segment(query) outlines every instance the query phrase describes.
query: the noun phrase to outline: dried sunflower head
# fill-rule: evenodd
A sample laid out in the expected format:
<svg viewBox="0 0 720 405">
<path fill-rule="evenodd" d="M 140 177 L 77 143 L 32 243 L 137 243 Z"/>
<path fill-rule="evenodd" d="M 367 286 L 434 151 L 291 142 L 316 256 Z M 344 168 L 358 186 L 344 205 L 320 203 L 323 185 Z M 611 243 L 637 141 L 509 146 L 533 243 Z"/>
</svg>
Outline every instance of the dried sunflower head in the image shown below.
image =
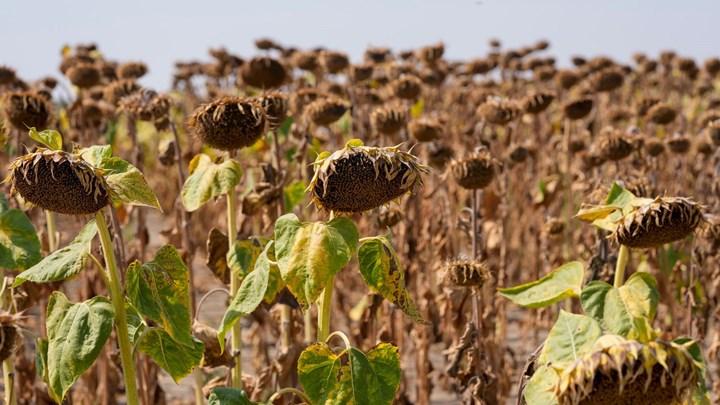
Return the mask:
<svg viewBox="0 0 720 405">
<path fill-rule="evenodd" d="M 350 104 L 344 100 L 336 97 L 328 97 L 316 100 L 307 105 L 305 112 L 312 122 L 317 125 L 326 126 L 335 122 L 341 118 L 346 112 L 350 108 Z"/>
<path fill-rule="evenodd" d="M 697 386 L 699 373 L 703 366 L 696 361 L 688 351 L 689 343 L 681 345 L 673 342 L 653 341 L 646 343 L 623 339 L 618 336 L 606 335 L 597 340 L 594 350 L 582 356 L 563 371 L 555 387 L 555 391 L 560 405 L 588 405 L 601 404 L 654 405 L 682 403 Z"/>
<path fill-rule="evenodd" d="M 443 130 L 443 126 L 439 119 L 433 118 L 418 118 L 410 122 L 408 126 L 409 133 L 419 142 L 428 142 L 436 140 L 442 136 Z"/>
<path fill-rule="evenodd" d="M 92 87 L 100 83 L 101 77 L 101 73 L 94 63 L 79 63 L 74 65 L 67 70 L 66 75 L 73 85 L 83 89 Z"/>
<path fill-rule="evenodd" d="M 657 124 L 662 125 L 668 124 L 675 120 L 677 114 L 675 110 L 667 104 L 662 102 L 658 102 L 648 109 L 647 114 L 648 119 L 653 122 Z"/>
<path fill-rule="evenodd" d="M 622 160 L 631 154 L 633 150 L 633 146 L 624 133 L 616 131 L 612 131 L 604 135 L 600 140 L 599 147 L 603 155 L 607 160 L 616 161 Z"/>
<path fill-rule="evenodd" d="M 322 51 L 320 54 L 320 61 L 324 70 L 328 73 L 332 74 L 336 74 L 341 72 L 345 70 L 349 65 L 349 59 L 347 55 L 343 53 L 339 52 L 331 51 Z"/>
<path fill-rule="evenodd" d="M 243 82 L 248 85 L 253 87 L 267 89 L 279 87 L 288 79 L 288 73 L 282 63 L 275 59 L 270 57 L 255 57 L 242 65 L 240 73 Z"/>
<path fill-rule="evenodd" d="M 16 129 L 24 131 L 29 128 L 34 127 L 38 130 L 46 129 L 50 123 L 53 117 L 54 109 L 51 103 L 44 97 L 36 93 L 20 92 L 14 92 L 10 93 L 6 93 L 3 100 L 3 111 L 6 118 Z"/>
<path fill-rule="evenodd" d="M 566 117 L 571 120 L 578 120 L 583 118 L 588 115 L 591 111 L 593 106 L 593 102 L 592 98 L 586 97 L 575 100 L 570 101 L 565 103 L 562 107 Z"/>
<path fill-rule="evenodd" d="M 664 244 L 683 239 L 689 235 L 703 221 L 703 217 L 700 205 L 690 199 L 681 197 L 658 197 L 651 201 L 635 208 L 618 221 L 617 226 L 611 237 L 620 244 L 633 248 L 651 248 L 660 246 Z"/>
<path fill-rule="evenodd" d="M 453 260 L 455 261 L 450 261 L 445 264 L 445 279 L 449 282 L 456 286 L 465 287 L 482 287 L 485 281 L 489 280 L 489 271 L 486 262 L 482 262 L 465 260 Z"/>
<path fill-rule="evenodd" d="M 362 212 L 385 205 L 422 185 L 421 173 L 429 172 L 426 167 L 417 162 L 417 158 L 409 153 L 400 151 L 397 147 L 387 147 L 381 148 L 364 146 L 359 140 L 352 140 L 342 149 L 330 154 L 321 154 L 315 162 L 315 173 L 307 190 L 312 192 L 312 200 L 318 208 L 339 213 L 351 213 Z"/>
<path fill-rule="evenodd" d="M 224 97 L 211 103 L 203 105 L 195 110 L 188 121 L 188 125 L 196 136 L 204 143 L 216 149 L 227 151 L 238 149 L 252 145 L 265 134 L 268 124 L 264 111 L 258 102 L 253 99 L 233 97 Z"/>
<path fill-rule="evenodd" d="M 403 76 L 393 81 L 389 85 L 395 96 L 401 99 L 414 100 L 418 98 L 422 91 L 422 81 L 413 75 L 403 75 Z"/>
<path fill-rule="evenodd" d="M 16 349 L 20 335 L 18 329 L 17 322 L 21 318 L 15 315 L 3 311 L 0 314 L 0 362 L 2 362 L 11 356 L 14 350 Z"/>
<path fill-rule="evenodd" d="M 141 87 L 138 83 L 131 79 L 125 79 L 113 82 L 105 87 L 103 91 L 103 96 L 106 102 L 115 106 L 117 106 L 121 99 L 141 90 Z"/>
<path fill-rule="evenodd" d="M 526 113 L 533 114 L 538 114 L 547 109 L 554 99 L 555 95 L 549 92 L 541 92 L 529 95 L 522 99 L 521 104 L 522 108 Z"/>
<path fill-rule="evenodd" d="M 18 158 L 10 165 L 10 173 L 5 182 L 10 182 L 12 186 L 11 192 L 20 194 L 24 200 L 49 211 L 71 215 L 80 215 L 93 214 L 109 204 L 111 191 L 104 178 L 100 172 L 78 155 L 64 152 L 38 148 L 36 152 Z"/>
<path fill-rule="evenodd" d="M 691 141 L 687 136 L 677 133 L 670 137 L 666 141 L 667 145 L 671 152 L 679 154 L 684 154 L 688 152 L 691 146 Z"/>
<path fill-rule="evenodd" d="M 464 159 L 456 160 L 451 163 L 451 171 L 455 180 L 462 188 L 469 189 L 482 189 L 489 185 L 495 176 L 495 167 L 497 163 L 488 150 L 484 149 L 470 155 Z"/>
<path fill-rule="evenodd" d="M 12 82 L 16 80 L 16 74 L 15 70 L 7 66 L 0 66 L 0 86 L 11 84 Z"/>
<path fill-rule="evenodd" d="M 624 72 L 620 69 L 615 67 L 611 67 L 602 70 L 593 76 L 591 84 L 595 91 L 600 92 L 608 92 L 616 89 L 622 86 L 624 79 Z"/>
<path fill-rule="evenodd" d="M 268 121 L 269 129 L 274 130 L 281 126 L 284 122 L 287 116 L 288 110 L 288 104 L 287 97 L 285 94 L 278 92 L 271 92 L 265 94 L 259 99 L 261 106 L 265 112 L 266 118 Z"/>
<path fill-rule="evenodd" d="M 398 104 L 391 103 L 382 107 L 378 108 L 371 113 L 371 119 L 374 129 L 384 135 L 392 135 L 400 131 L 406 124 L 408 116 L 406 109 L 402 106 Z"/>
<path fill-rule="evenodd" d="M 480 105 L 476 111 L 476 115 L 488 123 L 496 125 L 505 125 L 509 123 L 514 119 L 520 115 L 520 108 L 515 103 L 508 101 L 502 101 L 492 98 Z"/>
</svg>

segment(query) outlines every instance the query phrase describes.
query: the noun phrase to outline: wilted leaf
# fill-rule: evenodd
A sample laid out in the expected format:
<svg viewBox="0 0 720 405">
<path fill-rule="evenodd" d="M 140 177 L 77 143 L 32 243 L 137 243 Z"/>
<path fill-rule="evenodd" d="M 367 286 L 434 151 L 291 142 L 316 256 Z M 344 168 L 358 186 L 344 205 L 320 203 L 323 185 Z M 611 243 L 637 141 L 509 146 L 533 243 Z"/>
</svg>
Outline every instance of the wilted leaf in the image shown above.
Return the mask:
<svg viewBox="0 0 720 405">
<path fill-rule="evenodd" d="M 95 167 L 100 167 L 104 159 L 112 157 L 112 150 L 110 145 L 106 145 L 100 146 L 97 145 L 81 150 L 81 154 L 82 158 Z"/>
<path fill-rule="evenodd" d="M 82 303 L 71 304 L 61 292 L 56 291 L 50 297 L 47 309 L 47 321 L 48 347 L 47 362 L 49 383 L 59 403 L 64 398 L 72 385 L 94 362 L 111 333 L 114 319 L 114 313 L 112 305 L 106 297 L 96 297 Z"/>
<path fill-rule="evenodd" d="M 509 288 L 497 288 L 502 295 L 511 300 L 518 305 L 531 308 L 538 308 L 545 307 L 560 301 L 568 297 L 577 297 L 580 295 L 584 274 L 584 270 L 582 264 L 578 262 L 571 262 L 558 267 L 549 274 L 539 280 L 518 286 Z"/>
<path fill-rule="evenodd" d="M 569 313 L 561 310 L 558 319 L 548 335 L 538 360 L 543 364 L 553 363 L 557 366 L 561 363 L 574 361 L 581 355 L 592 348 L 596 340 L 602 336 L 602 329 L 594 319 L 587 316 Z"/>
<path fill-rule="evenodd" d="M 35 229 L 32 223 L 29 219 L 21 210 L 15 209 L 8 209 L 9 205 L 3 194 L 0 194 L 0 268 L 13 269 L 22 270 L 32 266 L 39 262 L 41 258 L 40 249 L 40 243 Z"/>
<path fill-rule="evenodd" d="M 142 173 L 135 167 L 123 159 L 116 157 L 106 157 L 101 162 L 99 168 L 105 171 L 104 176 L 108 184 L 112 190 L 112 196 L 113 202 L 128 205 L 147 206 L 161 210 L 158 200 L 152 190 L 147 183 Z"/>
<path fill-rule="evenodd" d="M 37 132 L 36 128 L 32 127 L 29 131 L 29 135 L 31 138 L 53 150 L 62 150 L 62 135 L 58 131 L 49 129 L 39 132 Z"/>
<path fill-rule="evenodd" d="M 209 233 L 206 246 L 207 248 L 207 258 L 206 263 L 208 267 L 218 278 L 223 284 L 230 284 L 230 273 L 227 262 L 227 255 L 229 251 L 228 238 L 225 234 L 216 228 L 212 228 Z"/>
<path fill-rule="evenodd" d="M 32 267 L 18 275 L 13 284 L 13 288 L 18 286 L 27 281 L 39 283 L 59 281 L 69 278 L 77 274 L 85 268 L 88 253 L 90 253 L 92 240 L 98 232 L 95 220 L 90 220 L 71 243 L 67 246 L 57 250 Z"/>
<path fill-rule="evenodd" d="M 225 335 L 240 318 L 253 312 L 263 300 L 267 287 L 269 275 L 269 266 L 256 266 L 254 270 L 247 275 L 242 282 L 237 293 L 233 298 L 228 308 L 223 317 L 218 333 L 218 339 L 221 350 L 224 350 L 225 339 Z M 270 241 L 258 259 L 258 262 L 267 260 L 267 250 L 272 248 L 274 242 Z"/>
<path fill-rule="evenodd" d="M 313 404 L 324 404 L 329 403 L 339 386 L 338 378 L 341 364 L 341 358 L 334 353 L 323 341 L 312 345 L 305 349 L 301 354 L 298 360 L 298 374 L 299 380 L 306 394 Z"/>
<path fill-rule="evenodd" d="M 226 194 L 236 186 L 240 182 L 242 174 L 240 163 L 234 160 L 227 160 L 220 164 L 214 163 L 208 155 L 202 154 L 198 154 L 190 163 L 191 173 L 184 185 L 182 191 L 182 198 L 183 204 L 188 211 L 192 211 L 196 210 L 211 199 L 221 195 Z"/>
<path fill-rule="evenodd" d="M 143 264 L 138 261 L 131 264 L 127 272 L 127 295 L 130 302 L 142 315 L 162 325 L 169 335 L 178 342 L 187 346 L 194 346 L 191 331 L 190 297 L 189 292 L 189 276 L 187 267 L 175 248 L 171 245 L 165 245 L 158 250 L 154 259 Z"/>
<path fill-rule="evenodd" d="M 559 375 L 555 369 L 548 365 L 542 365 L 536 369 L 525 389 L 524 396 L 527 405 L 558 405 L 558 400 L 554 390 L 556 384 L 559 379 Z"/>
<path fill-rule="evenodd" d="M 263 246 L 266 241 L 256 238 L 249 238 L 251 239 L 237 240 L 233 249 L 229 251 L 227 257 L 227 263 L 232 273 L 238 278 L 242 279 L 254 269 L 255 262 L 260 254 L 263 250 Z"/>
<path fill-rule="evenodd" d="M 387 238 L 380 236 L 367 239 L 362 242 L 358 252 L 358 259 L 360 266 L 360 272 L 365 282 L 371 291 L 381 295 L 388 300 L 395 304 L 416 322 L 428 324 L 422 317 L 418 309 L 412 300 L 408 291 L 405 286 L 405 274 L 391 243 Z"/>
<path fill-rule="evenodd" d="M 169 335 L 165 330 L 158 328 L 152 328 L 143 334 L 137 348 L 142 352 L 148 355 L 163 369 L 168 372 L 176 383 L 189 374 L 195 367 L 199 365 L 204 353 L 204 346 L 202 342 L 193 337 L 190 345 L 180 344 Z"/>
<path fill-rule="evenodd" d="M 358 231 L 353 222 L 346 218 L 336 218 L 328 222 L 318 222 L 306 223 L 300 222 L 294 214 L 286 214 L 277 220 L 275 226 L 275 253 L 283 280 L 300 304 L 306 309 L 317 299 L 329 280 L 348 263 L 356 249 L 359 237 Z"/>
</svg>

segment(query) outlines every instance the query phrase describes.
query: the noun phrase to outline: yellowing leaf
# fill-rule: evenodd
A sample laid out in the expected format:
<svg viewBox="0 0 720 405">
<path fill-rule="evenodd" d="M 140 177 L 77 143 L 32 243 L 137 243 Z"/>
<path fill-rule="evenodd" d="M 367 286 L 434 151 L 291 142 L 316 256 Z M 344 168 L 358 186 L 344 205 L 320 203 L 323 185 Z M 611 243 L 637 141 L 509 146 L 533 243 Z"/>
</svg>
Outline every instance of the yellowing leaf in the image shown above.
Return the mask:
<svg viewBox="0 0 720 405">
<path fill-rule="evenodd" d="M 185 183 L 182 190 L 182 198 L 183 204 L 188 211 L 195 211 L 211 199 L 227 193 L 231 190 L 240 182 L 242 174 L 242 170 L 239 162 L 231 159 L 219 164 L 214 163 L 208 155 L 200 154 L 193 159 L 190 164 L 190 174 Z"/>
<path fill-rule="evenodd" d="M 518 286 L 509 288 L 498 288 L 500 294 L 511 300 L 518 305 L 531 308 L 539 308 L 548 306 L 569 297 L 579 297 L 584 275 L 584 269 L 581 263 L 577 262 L 571 262 L 559 267 L 554 270 L 549 274 L 539 280 Z"/>
</svg>

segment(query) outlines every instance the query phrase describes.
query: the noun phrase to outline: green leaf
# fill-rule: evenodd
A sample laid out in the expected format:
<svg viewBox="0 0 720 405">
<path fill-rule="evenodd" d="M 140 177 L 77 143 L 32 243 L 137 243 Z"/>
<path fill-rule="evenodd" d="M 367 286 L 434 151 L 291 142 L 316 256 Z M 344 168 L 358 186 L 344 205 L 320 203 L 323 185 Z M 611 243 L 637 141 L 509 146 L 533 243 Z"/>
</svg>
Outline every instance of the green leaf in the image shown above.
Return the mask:
<svg viewBox="0 0 720 405">
<path fill-rule="evenodd" d="M 293 117 L 287 117 L 282 124 L 277 130 L 277 131 L 282 137 L 286 138 L 289 134 L 294 120 Z"/>
<path fill-rule="evenodd" d="M 339 386 L 338 378 L 341 364 L 341 358 L 334 353 L 327 344 L 323 342 L 319 342 L 308 347 L 302 352 L 298 360 L 298 374 L 299 380 L 306 394 L 313 404 L 325 404 L 329 403 Z"/>
<path fill-rule="evenodd" d="M 532 376 L 525 389 L 524 396 L 527 405 L 558 405 L 558 400 L 554 390 L 555 386 L 560 377 L 557 371 L 549 365 L 545 364 L 537 368 Z"/>
<path fill-rule="evenodd" d="M 647 329 L 654 318 L 659 300 L 659 294 L 656 287 L 656 281 L 652 275 L 638 272 L 632 275 L 624 285 L 618 289 L 605 282 L 593 281 L 584 288 L 581 295 L 581 303 L 585 313 L 597 320 L 605 331 L 625 337 L 637 337 L 647 336 L 651 329 Z M 646 322 L 641 321 L 643 318 Z"/>
<path fill-rule="evenodd" d="M 543 364 L 554 364 L 574 361 L 581 355 L 587 351 L 592 349 L 594 343 L 602 334 L 602 329 L 594 319 L 587 316 L 569 313 L 561 310 L 558 319 L 548 335 L 538 360 Z"/>
<path fill-rule="evenodd" d="M 268 281 L 264 296 L 263 301 L 269 304 L 273 302 L 278 293 L 285 287 L 280 271 L 275 261 L 274 241 L 269 241 L 264 250 L 255 262 L 254 271 L 260 271 L 268 273 Z"/>
<path fill-rule="evenodd" d="M 29 131 L 29 136 L 33 139 L 41 143 L 49 148 L 53 150 L 62 150 L 62 135 L 57 131 L 48 129 L 40 132 L 37 132 L 36 128 L 32 127 Z"/>
<path fill-rule="evenodd" d="M 114 316 L 113 308 L 109 300 L 105 297 L 95 297 L 83 303 L 71 304 L 61 292 L 57 291 L 51 295 L 48 303 L 46 324 L 48 337 L 48 350 L 47 361 L 49 385 L 56 395 L 54 399 L 61 402 L 74 382 L 93 364 L 112 331 Z"/>
<path fill-rule="evenodd" d="M 654 200 L 651 199 L 637 197 L 629 191 L 614 182 L 609 193 L 604 205 L 594 206 L 584 205 L 576 216 L 579 219 L 591 222 L 593 226 L 611 232 L 615 230 L 617 221 L 632 210 L 636 206 L 642 205 Z"/>
<path fill-rule="evenodd" d="M 511 300 L 518 305 L 531 308 L 540 308 L 545 307 L 560 301 L 568 297 L 577 297 L 580 295 L 584 274 L 584 270 L 582 264 L 575 261 L 560 266 L 544 277 L 536 281 L 518 286 L 509 288 L 498 288 L 500 294 Z"/>
<path fill-rule="evenodd" d="M 208 400 L 208 405 L 260 405 L 255 402 L 250 401 L 244 390 L 225 387 L 217 387 L 212 390 Z"/>
<path fill-rule="evenodd" d="M 388 343 L 381 343 L 366 353 L 370 367 L 378 382 L 380 394 L 377 398 L 382 403 L 391 404 L 399 387 L 402 375 L 401 372 L 401 365 L 399 353 L 397 347 Z M 351 350 L 350 359 L 352 365 L 353 353 Z M 359 370 L 362 375 L 365 370 Z"/>
<path fill-rule="evenodd" d="M 99 168 L 101 165 L 104 159 L 112 157 L 112 150 L 110 145 L 106 145 L 100 146 L 96 145 L 80 150 L 81 157 L 93 166 Z"/>
<path fill-rule="evenodd" d="M 128 326 L 128 334 L 132 344 L 134 345 L 142 333 L 146 328 L 141 315 L 133 306 L 128 303 L 125 304 L 127 322 Z"/>
<path fill-rule="evenodd" d="M 158 200 L 152 190 L 147 183 L 142 173 L 135 167 L 123 159 L 116 157 L 103 158 L 99 168 L 105 171 L 104 176 L 108 184 L 112 191 L 112 196 L 113 202 L 128 205 L 145 206 L 154 208 L 161 210 Z"/>
<path fill-rule="evenodd" d="M 138 349 L 142 352 L 152 357 L 157 364 L 163 369 L 168 372 L 176 383 L 189 374 L 195 367 L 199 365 L 204 353 L 204 343 L 193 337 L 191 346 L 178 343 L 170 334 L 164 330 L 159 328 L 153 328 L 146 331 L 142 336 L 138 344 Z"/>
<path fill-rule="evenodd" d="M 158 250 L 154 259 L 143 264 L 138 261 L 131 264 L 127 272 L 127 295 L 130 303 L 138 310 L 140 314 L 160 324 L 177 342 L 187 346 L 193 346 L 194 344 L 191 334 L 191 323 L 189 281 L 189 271 L 174 246 L 170 245 L 165 245 Z"/>
<path fill-rule="evenodd" d="M 29 219 L 21 210 L 8 208 L 9 204 L 3 195 L 0 193 L 0 268 L 13 269 L 26 269 L 34 265 L 39 262 L 41 258 L 40 249 L 40 243 L 35 229 L 32 223 Z"/>
<path fill-rule="evenodd" d="M 302 181 L 295 181 L 284 188 L 285 208 L 286 212 L 292 212 L 294 208 L 302 202 L 304 198 L 305 194 L 306 184 Z"/>
<path fill-rule="evenodd" d="M 242 175 L 242 171 L 240 163 L 231 159 L 219 164 L 214 163 L 208 155 L 204 154 L 198 154 L 190 163 L 190 175 L 187 179 L 181 192 L 183 204 L 188 211 L 195 211 L 211 199 L 221 195 L 226 194 L 236 186 L 240 182 Z"/>
<path fill-rule="evenodd" d="M 48 351 L 48 340 L 44 338 L 38 337 L 35 342 L 36 344 L 36 370 L 37 374 L 43 381 L 47 383 L 48 381 L 47 357 Z"/>
<path fill-rule="evenodd" d="M 246 276 L 239 288 L 238 292 L 232 300 L 222 319 L 221 324 L 218 330 L 218 340 L 220 344 L 221 351 L 224 351 L 225 335 L 240 318 L 251 313 L 257 308 L 264 298 L 268 283 L 269 273 L 269 266 L 255 266 L 255 269 Z M 267 260 L 267 250 L 272 248 L 273 242 L 270 241 L 258 259 L 258 262 Z"/>
<path fill-rule="evenodd" d="M 581 295 L 581 302 L 584 312 L 589 316 L 598 321 L 604 330 L 614 334 L 626 337 L 633 326 L 633 321 L 625 305 L 618 289 L 607 283 L 600 281 L 593 281 L 584 288 Z"/>
<path fill-rule="evenodd" d="M 367 286 L 374 292 L 381 295 L 391 302 L 395 304 L 416 322 L 428 324 L 423 318 L 412 300 L 408 291 L 405 286 L 405 274 L 392 245 L 388 239 L 382 236 L 368 238 L 361 243 L 358 253 L 358 259 L 360 266 L 360 272 Z"/>
<path fill-rule="evenodd" d="M 21 273 L 17 276 L 13 284 L 13 289 L 27 281 L 39 283 L 53 282 L 67 279 L 74 276 L 84 269 L 91 250 L 92 241 L 98 231 L 94 220 L 90 220 L 84 227 L 72 242 L 67 246 L 57 250 L 32 267 Z"/>
<path fill-rule="evenodd" d="M 263 241 L 256 238 L 250 238 L 252 239 L 237 240 L 233 249 L 229 250 L 226 260 L 228 265 L 231 270 L 232 274 L 241 279 L 245 277 L 253 270 L 256 261 L 258 257 L 263 250 Z"/>
<path fill-rule="evenodd" d="M 291 292 L 306 310 L 316 300 L 330 279 L 349 262 L 357 246 L 359 237 L 357 229 L 351 220 L 344 218 L 336 218 L 328 222 L 301 223 L 294 214 L 287 214 L 277 219 L 275 226 L 275 253 L 283 280 Z"/>
</svg>

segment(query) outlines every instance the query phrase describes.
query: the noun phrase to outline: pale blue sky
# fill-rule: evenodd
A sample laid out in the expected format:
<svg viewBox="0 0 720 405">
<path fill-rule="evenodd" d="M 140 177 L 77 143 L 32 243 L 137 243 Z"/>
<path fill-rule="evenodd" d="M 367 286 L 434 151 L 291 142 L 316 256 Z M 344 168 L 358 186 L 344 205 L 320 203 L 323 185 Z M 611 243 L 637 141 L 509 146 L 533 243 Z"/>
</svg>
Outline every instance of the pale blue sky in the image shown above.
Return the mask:
<svg viewBox="0 0 720 405">
<path fill-rule="evenodd" d="M 492 37 L 500 38 L 507 46 L 530 45 L 540 38 L 549 39 L 552 45 L 550 51 L 563 65 L 574 54 L 589 56 L 603 54 L 628 62 L 633 52 L 641 50 L 653 55 L 664 49 L 676 49 L 680 54 L 701 59 L 720 55 L 720 1 L 620 0 L 589 1 L 579 0 L 396 0 L 335 1 L 265 0 L 186 0 L 164 1 L 142 0 L 107 1 L 101 0 L 71 0 L 61 1 L 3 0 L 3 20 L 0 24 L 0 63 L 14 67 L 22 78 L 33 80 L 47 74 L 57 75 L 60 47 L 66 43 L 96 41 L 107 57 L 118 60 L 142 60 L 149 64 L 150 72 L 141 82 L 162 91 L 169 86 L 174 60 L 207 59 L 207 47 L 226 46 L 230 51 L 245 57 L 254 54 L 253 39 L 262 36 L 271 37 L 283 44 L 301 47 L 323 46 L 348 52 L 354 61 L 359 61 L 367 45 L 386 46 L 399 50 L 444 41 L 448 58 L 469 58 L 487 53 L 487 40 Z"/>
</svg>

